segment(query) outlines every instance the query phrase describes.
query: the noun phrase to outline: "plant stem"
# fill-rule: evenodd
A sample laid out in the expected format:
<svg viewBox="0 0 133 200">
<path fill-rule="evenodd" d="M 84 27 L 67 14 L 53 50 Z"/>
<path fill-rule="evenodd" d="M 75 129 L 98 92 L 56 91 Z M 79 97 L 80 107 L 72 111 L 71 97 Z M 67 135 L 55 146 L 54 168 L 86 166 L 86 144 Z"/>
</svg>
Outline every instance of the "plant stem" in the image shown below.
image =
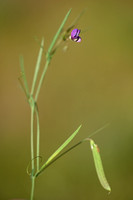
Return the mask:
<svg viewBox="0 0 133 200">
<path fill-rule="evenodd" d="M 33 129 L 34 125 L 34 104 L 32 101 L 31 106 L 31 154 L 32 168 L 32 174 L 33 176 L 34 166 L 34 127 Z"/>
<path fill-rule="evenodd" d="M 30 200 L 33 200 L 34 198 L 34 194 L 35 182 L 35 178 L 36 177 L 32 176 L 32 182 L 31 189 L 31 193 Z"/>
<path fill-rule="evenodd" d="M 50 62 L 50 58 L 46 60 L 46 63 L 43 71 L 38 85 L 35 97 L 35 102 L 37 102 L 38 97 L 42 84 L 47 70 Z"/>
<path fill-rule="evenodd" d="M 31 96 L 29 103 L 30 101 L 31 113 L 31 162 L 32 160 L 31 167 L 31 178 L 32 182 L 31 189 L 31 195 L 30 200 L 33 200 L 34 196 L 34 186 L 35 182 L 34 171 L 34 165 L 35 167 L 34 160 L 34 118 L 35 104 L 34 100 Z"/>
<path fill-rule="evenodd" d="M 40 131 L 39 120 L 39 116 L 37 104 L 36 105 L 35 109 L 36 113 L 37 125 L 37 153 L 36 151 L 37 159 L 37 173 L 39 170 L 39 154 L 41 153 L 39 151 L 40 147 L 39 149 L 40 145 Z"/>
</svg>

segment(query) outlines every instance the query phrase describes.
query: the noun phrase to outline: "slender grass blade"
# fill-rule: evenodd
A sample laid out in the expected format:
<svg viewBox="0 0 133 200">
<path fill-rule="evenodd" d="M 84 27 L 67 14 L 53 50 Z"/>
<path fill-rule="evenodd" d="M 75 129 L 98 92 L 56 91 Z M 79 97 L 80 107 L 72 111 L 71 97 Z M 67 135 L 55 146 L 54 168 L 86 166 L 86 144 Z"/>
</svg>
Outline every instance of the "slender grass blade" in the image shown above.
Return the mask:
<svg viewBox="0 0 133 200">
<path fill-rule="evenodd" d="M 29 90 L 27 81 L 25 72 L 24 67 L 24 61 L 23 56 L 20 56 L 20 64 L 22 76 L 23 80 L 26 93 L 27 97 L 29 97 Z"/>
<path fill-rule="evenodd" d="M 38 176 L 38 174 L 39 174 L 44 170 L 46 166 L 50 164 L 61 151 L 68 145 L 77 134 L 79 131 L 82 125 L 80 125 L 72 135 L 58 148 L 49 158 L 44 164 L 39 171 L 36 176 Z"/>
<path fill-rule="evenodd" d="M 74 133 L 61 145 L 51 156 L 46 163 L 47 164 L 52 160 L 65 148 L 72 140 L 77 134 L 79 131 L 81 127 L 81 124 Z"/>
<path fill-rule="evenodd" d="M 36 65 L 34 75 L 32 86 L 31 93 L 31 95 L 33 95 L 36 84 L 37 79 L 38 75 L 38 74 L 40 67 L 42 56 L 43 51 L 44 47 L 44 39 L 42 39 L 42 40 L 39 52 Z"/>
<path fill-rule="evenodd" d="M 49 57 L 49 55 L 57 40 L 66 22 L 70 14 L 71 10 L 71 8 L 66 15 L 58 30 L 54 37 L 50 46 L 48 50 L 47 56 L 48 55 Z"/>
</svg>

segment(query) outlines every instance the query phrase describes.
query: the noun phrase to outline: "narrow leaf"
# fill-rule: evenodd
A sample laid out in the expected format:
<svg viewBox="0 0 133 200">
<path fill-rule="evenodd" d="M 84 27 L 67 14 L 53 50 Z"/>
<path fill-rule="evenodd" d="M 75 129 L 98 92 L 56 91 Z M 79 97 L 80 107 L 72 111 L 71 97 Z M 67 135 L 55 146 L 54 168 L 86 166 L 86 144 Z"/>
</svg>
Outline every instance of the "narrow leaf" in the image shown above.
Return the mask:
<svg viewBox="0 0 133 200">
<path fill-rule="evenodd" d="M 32 86 L 31 93 L 31 95 L 33 95 L 36 83 L 38 75 L 39 69 L 40 69 L 40 65 L 42 57 L 43 50 L 44 44 L 44 39 L 42 39 L 42 40 L 39 53 L 38 56 L 36 65 L 34 75 Z"/>
<path fill-rule="evenodd" d="M 65 147 L 69 144 L 79 131 L 81 127 L 81 124 L 76 131 L 62 144 L 50 157 L 46 163 L 47 164 L 57 156 Z"/>
<path fill-rule="evenodd" d="M 109 191 L 110 193 L 111 191 L 111 189 L 107 180 L 105 176 L 105 173 L 104 172 L 102 163 L 99 150 L 98 146 L 96 145 L 92 139 L 90 139 L 90 143 L 93 156 L 95 166 L 98 177 L 101 184 L 104 188 L 105 189 Z"/>
<path fill-rule="evenodd" d="M 61 32 L 68 18 L 71 11 L 71 8 L 66 15 L 58 30 L 52 41 L 52 42 L 48 50 L 48 53 L 47 54 L 49 55 L 57 40 L 59 35 L 60 35 Z"/>
<path fill-rule="evenodd" d="M 44 164 L 36 175 L 37 176 L 44 170 L 46 166 L 50 164 L 53 160 L 53 158 L 54 160 L 56 156 L 68 145 L 77 134 L 79 131 L 82 125 L 80 125 L 74 133 L 60 146 L 49 158 Z"/>
<path fill-rule="evenodd" d="M 24 83 L 25 88 L 27 97 L 29 97 L 29 92 L 28 85 L 25 72 L 24 67 L 24 61 L 22 56 L 20 56 L 20 64 L 22 76 Z"/>
</svg>

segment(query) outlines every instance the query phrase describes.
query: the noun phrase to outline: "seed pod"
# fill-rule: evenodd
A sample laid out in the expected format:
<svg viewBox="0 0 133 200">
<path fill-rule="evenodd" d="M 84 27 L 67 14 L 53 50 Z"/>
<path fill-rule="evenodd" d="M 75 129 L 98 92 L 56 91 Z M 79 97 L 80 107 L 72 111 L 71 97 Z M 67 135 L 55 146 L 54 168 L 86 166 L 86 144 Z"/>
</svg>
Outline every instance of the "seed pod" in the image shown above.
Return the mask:
<svg viewBox="0 0 133 200">
<path fill-rule="evenodd" d="M 107 180 L 105 176 L 105 175 L 102 163 L 100 154 L 99 149 L 97 145 L 97 143 L 96 145 L 92 139 L 90 139 L 90 144 L 93 156 L 95 166 L 98 177 L 101 184 L 104 188 L 105 189 L 109 191 L 110 193 L 111 191 L 111 189 Z"/>
</svg>

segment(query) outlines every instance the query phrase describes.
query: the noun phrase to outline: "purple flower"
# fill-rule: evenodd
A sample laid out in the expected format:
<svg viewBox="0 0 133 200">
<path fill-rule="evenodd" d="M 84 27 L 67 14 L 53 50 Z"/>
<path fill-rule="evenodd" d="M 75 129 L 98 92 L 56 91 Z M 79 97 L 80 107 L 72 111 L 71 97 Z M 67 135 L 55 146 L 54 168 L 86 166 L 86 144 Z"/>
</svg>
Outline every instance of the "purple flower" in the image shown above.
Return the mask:
<svg viewBox="0 0 133 200">
<path fill-rule="evenodd" d="M 80 31 L 79 29 L 73 29 L 71 33 L 71 37 L 70 35 L 71 40 L 72 40 L 76 42 L 81 42 L 81 37 L 79 37 Z"/>
</svg>

